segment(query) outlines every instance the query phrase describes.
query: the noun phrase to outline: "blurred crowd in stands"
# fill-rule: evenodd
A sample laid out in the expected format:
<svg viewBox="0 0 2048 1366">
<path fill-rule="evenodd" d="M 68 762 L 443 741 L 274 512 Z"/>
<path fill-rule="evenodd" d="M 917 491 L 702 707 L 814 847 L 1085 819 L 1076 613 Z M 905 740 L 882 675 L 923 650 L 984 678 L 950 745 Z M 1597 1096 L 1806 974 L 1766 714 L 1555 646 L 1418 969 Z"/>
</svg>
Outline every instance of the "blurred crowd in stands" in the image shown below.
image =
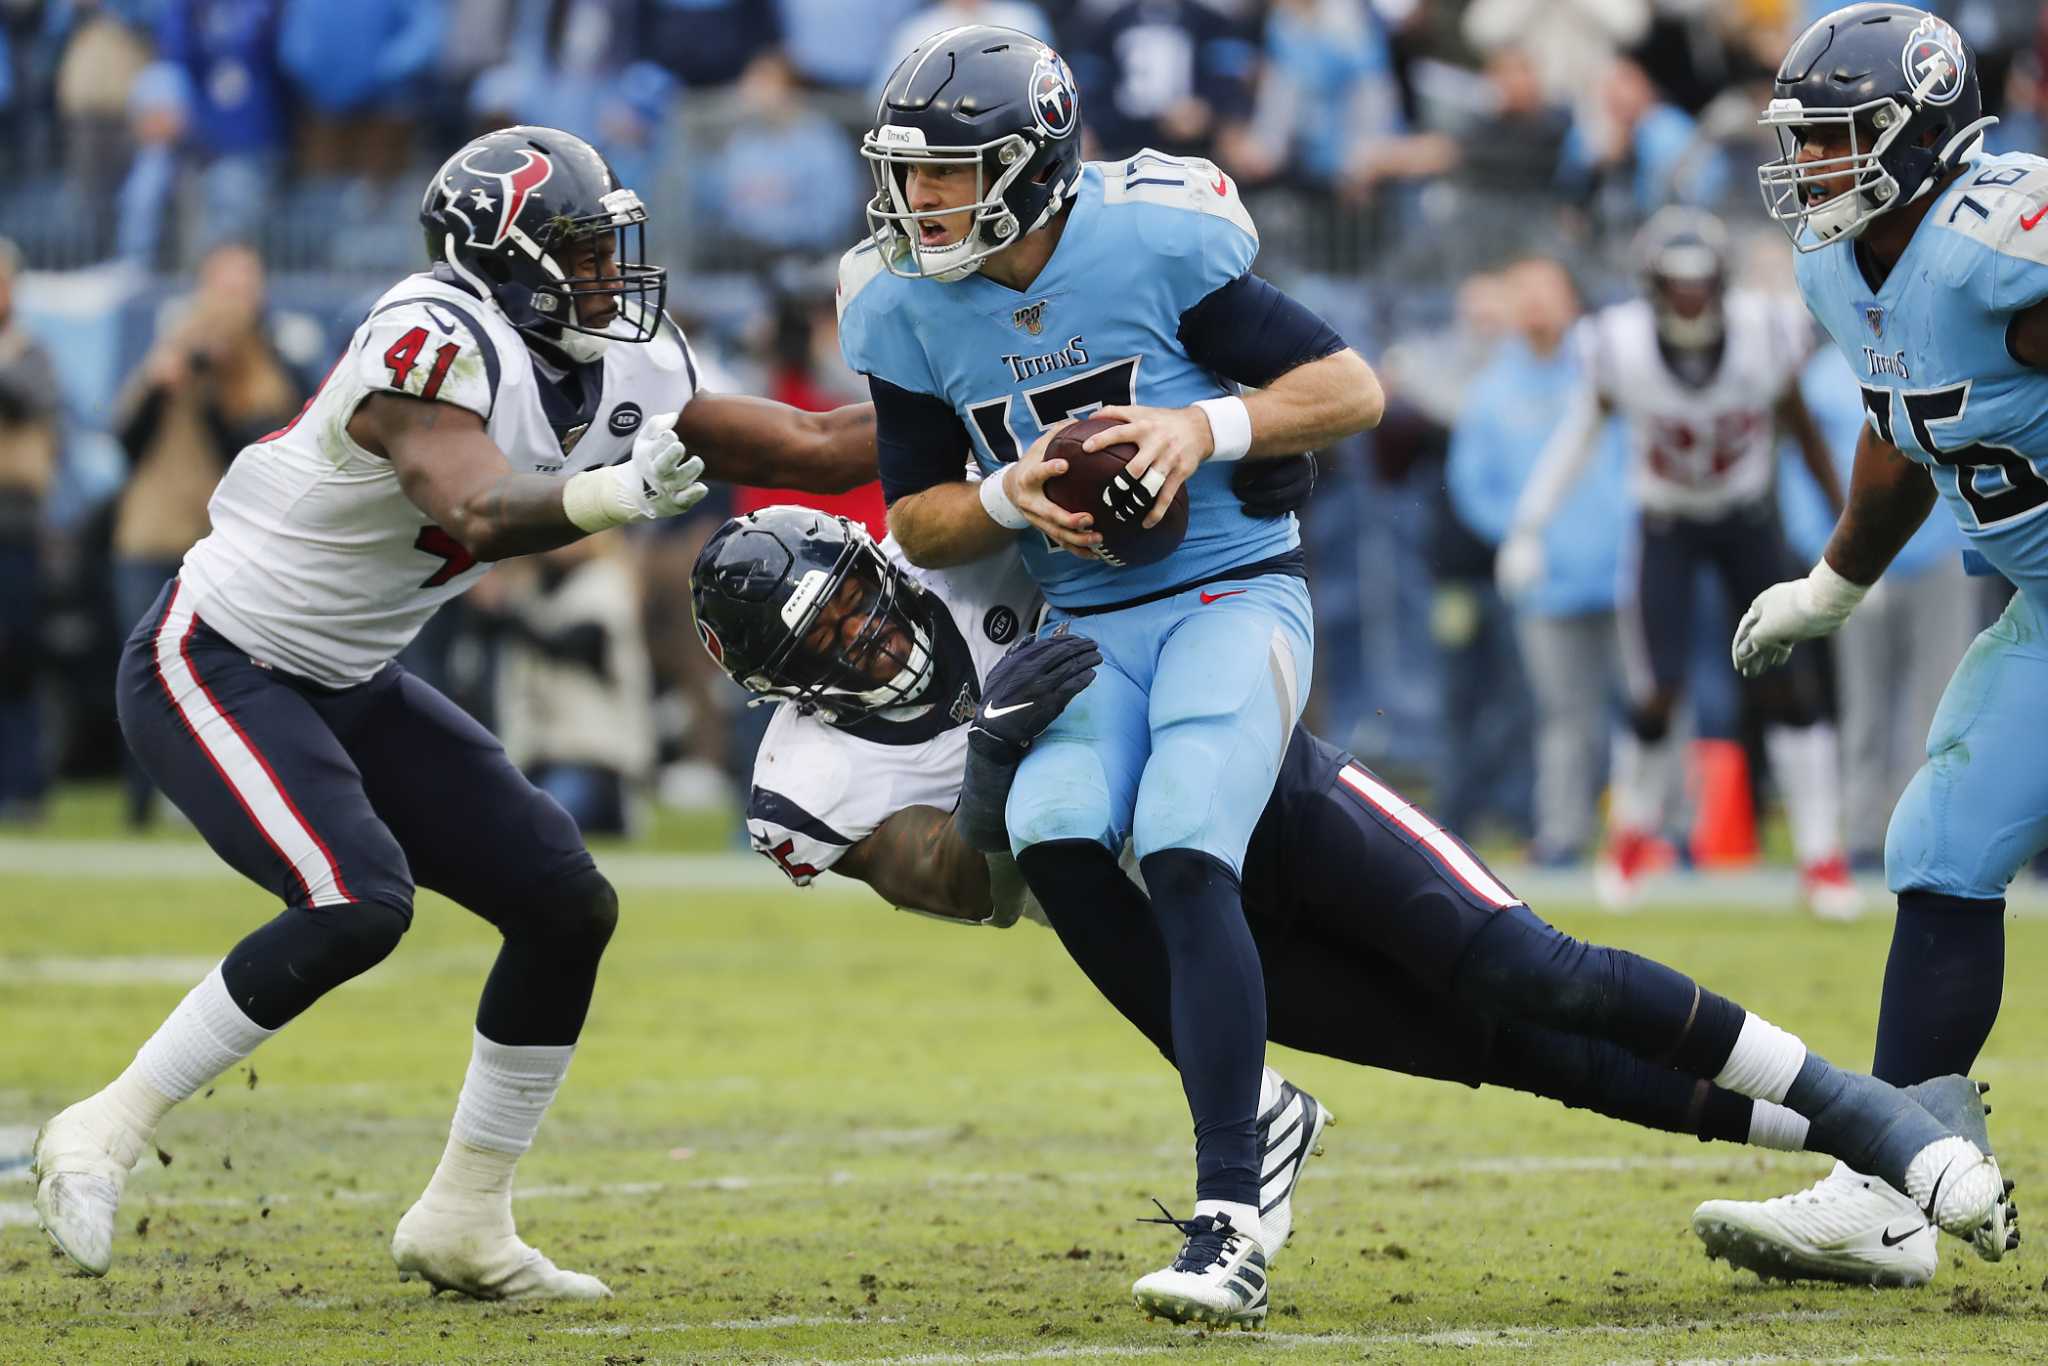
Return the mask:
<svg viewBox="0 0 2048 1366">
<path fill-rule="evenodd" d="M 1750 285 L 1789 289 L 1789 250 L 1759 214 L 1753 168 L 1774 150 L 1754 123 L 1778 58 L 1819 0 L 435 0 L 0 0 L 0 483 L 0 820 L 34 818 L 55 775 L 121 771 L 109 682 L 118 641 L 204 526 L 207 491 L 244 442 L 294 413 L 380 289 L 423 262 L 416 204 L 433 165 L 474 132 L 511 122 L 551 123 L 591 138 L 651 206 L 650 253 L 675 271 L 669 300 L 719 386 L 823 408 L 864 396 L 837 356 L 832 299 L 836 256 L 859 235 L 870 182 L 855 149 L 882 77 L 921 37 L 964 21 L 1013 25 L 1056 43 L 1078 78 L 1092 156 L 1151 147 L 1210 156 L 1240 181 L 1263 236 L 1259 270 L 1318 308 L 1384 372 L 1394 403 L 1380 432 L 1330 452 L 1304 527 L 1319 618 L 1313 724 L 1427 796 L 1444 821 L 1564 864 L 1591 852 L 1612 707 L 1615 568 L 1628 523 L 1618 434 L 1557 523 L 1546 582 L 1514 611 L 1493 591 L 1491 561 L 1507 512 L 1576 381 L 1566 335 L 1583 310 L 1634 290 L 1628 239 L 1655 208 L 1678 201 L 1721 212 L 1739 237 Z M 650 799 L 716 805 L 743 791 L 753 723 L 696 647 L 685 589 L 693 549 L 721 516 L 781 497 L 735 489 L 676 532 L 606 538 L 502 569 L 428 630 L 408 661 L 493 723 L 525 764 L 594 830 L 630 830 Z M 1939 528 L 1903 558 L 1884 615 L 1837 651 L 1850 767 L 1854 854 L 1872 857 L 1933 705 L 1920 673 L 1944 678 L 1983 608 Z M 1978 51 L 1994 150 L 2043 146 L 2048 13 L 2036 0 L 1935 0 Z M 1744 724 L 1726 664 L 1725 603 L 1702 631 L 1694 733 L 1741 738 Z M 1853 383 L 1824 355 L 1805 378 L 1846 469 L 1858 417 Z M 1787 462 L 1784 512 L 1801 553 L 1817 553 L 1829 521 L 1809 480 Z M 834 505 L 882 532 L 880 495 L 870 487 Z M 131 774 L 128 815 L 141 826 L 157 809 Z M 628 723 L 577 733 L 599 698 Z"/>
</svg>

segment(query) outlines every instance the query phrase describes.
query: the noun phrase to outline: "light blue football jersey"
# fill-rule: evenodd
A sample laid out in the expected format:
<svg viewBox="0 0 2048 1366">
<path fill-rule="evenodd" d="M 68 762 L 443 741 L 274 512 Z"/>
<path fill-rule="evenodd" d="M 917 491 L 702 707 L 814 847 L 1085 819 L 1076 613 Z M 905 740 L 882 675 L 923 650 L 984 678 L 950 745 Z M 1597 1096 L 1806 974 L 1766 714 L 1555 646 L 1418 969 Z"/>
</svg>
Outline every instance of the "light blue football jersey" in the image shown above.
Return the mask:
<svg viewBox="0 0 2048 1366">
<path fill-rule="evenodd" d="M 2048 297 L 2048 158 L 2011 153 L 1976 159 L 1941 193 L 1882 286 L 1872 289 L 1849 242 L 1800 255 L 1796 266 L 1807 305 L 1855 371 L 1868 419 L 1880 435 L 1925 467 L 1971 546 L 2036 600 L 2048 605 L 2048 373 L 2021 364 L 2007 350 L 2006 333 L 2014 313 Z"/>
<path fill-rule="evenodd" d="M 1183 312 L 1248 270 L 1259 248 L 1256 230 L 1232 182 L 1207 160 L 1171 157 L 1147 150 L 1123 162 L 1086 164 L 1062 237 L 1039 277 L 1022 293 L 977 274 L 955 282 L 895 277 L 884 270 L 872 243 L 863 243 L 841 259 L 839 300 L 841 349 L 850 368 L 910 391 L 942 398 L 960 415 L 971 436 L 974 459 L 984 474 L 1018 458 L 1048 426 L 1104 406 L 1133 403 L 1171 408 L 1236 392 L 1236 386 L 1190 358 L 1177 336 Z M 1122 602 L 1284 553 L 1300 544 L 1295 518 L 1249 518 L 1230 489 L 1230 465 L 1203 465 L 1186 484 L 1190 502 L 1187 536 L 1175 552 L 1153 565 L 1119 568 L 1054 549 L 1035 531 L 1018 533 L 1027 564 L 1051 602 L 1067 608 Z"/>
</svg>

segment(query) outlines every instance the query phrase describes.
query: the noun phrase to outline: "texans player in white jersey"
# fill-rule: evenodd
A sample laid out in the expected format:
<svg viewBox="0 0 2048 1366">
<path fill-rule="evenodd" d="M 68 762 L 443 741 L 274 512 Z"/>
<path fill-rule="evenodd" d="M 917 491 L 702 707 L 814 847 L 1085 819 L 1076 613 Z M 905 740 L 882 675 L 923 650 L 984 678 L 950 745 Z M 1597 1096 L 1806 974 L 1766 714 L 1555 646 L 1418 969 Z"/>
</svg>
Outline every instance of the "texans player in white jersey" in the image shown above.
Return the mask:
<svg viewBox="0 0 2048 1366">
<path fill-rule="evenodd" d="M 700 394 L 690 345 L 663 311 L 666 272 L 640 259 L 647 212 L 591 145 L 558 130 L 518 126 L 482 136 L 452 155 L 427 187 L 421 213 L 433 269 L 406 278 L 379 299 L 299 418 L 240 453 L 210 502 L 212 526 L 126 644 L 117 681 L 122 730 L 145 768 L 231 867 L 280 896 L 283 912 L 230 949 L 108 1086 L 47 1122 L 34 1145 L 37 1216 L 58 1247 L 90 1275 L 107 1271 L 122 1184 L 166 1113 L 255 1049 L 319 997 L 389 955 L 411 922 L 414 886 L 432 887 L 494 924 L 504 941 L 478 1005 L 473 1053 L 442 1162 L 392 1241 L 400 1272 L 476 1296 L 592 1298 L 610 1293 L 596 1277 L 560 1269 L 516 1237 L 509 1203 L 513 1171 L 566 1073 L 618 904 L 564 810 L 523 778 L 488 731 L 392 660 L 433 612 L 502 559 L 687 510 L 705 493 L 701 475 L 827 491 L 873 478 L 872 417 L 864 407 L 815 416 L 758 400 Z"/>
<path fill-rule="evenodd" d="M 1975 551 L 2018 589 L 2000 619 L 1979 635 L 1954 671 L 1927 736 L 1927 760 L 1896 803 L 1886 837 L 1886 874 L 1898 907 L 1878 1016 L 1873 1073 L 1900 1084 L 1975 1063 L 1997 1020 L 2003 991 L 2006 887 L 2048 841 L 2048 766 L 2041 761 L 2041 725 L 2048 694 L 2048 316 L 2048 158 L 2024 153 L 1987 154 L 1976 55 L 1946 20 L 1905 4 L 1857 4 L 1824 16 L 1793 42 L 1761 121 L 1779 134 L 1782 156 L 1759 170 L 1768 209 L 1794 239 L 1798 285 L 1815 318 L 1856 373 L 1868 421 L 1857 445 L 1848 506 L 1808 575 L 1766 588 L 1740 621 L 1731 650 L 1738 670 L 1757 675 L 1794 657 L 1795 645 L 1839 628 L 1939 501 Z M 1920 1285 L 1936 1274 L 1938 1252 L 1895 1189 L 1864 1171 L 1839 1166 L 1806 1192 L 1761 1202 L 1708 1201 L 1693 1224 L 1711 1252 L 1766 1275 Z M 2017 1237 L 1978 1238 L 1979 1255 L 1997 1261 Z"/>
<path fill-rule="evenodd" d="M 1632 493 L 1640 512 L 1638 533 L 1625 560 L 1619 621 L 1629 716 L 1615 748 L 1612 829 L 1595 878 L 1604 901 L 1625 907 L 1659 859 L 1678 755 L 1670 730 L 1692 652 L 1696 569 L 1711 566 L 1733 603 L 1743 603 L 1795 564 L 1778 522 L 1774 492 L 1778 437 L 1789 433 L 1833 507 L 1841 507 L 1840 483 L 1830 454 L 1800 394 L 1797 379 L 1810 349 L 1810 328 L 1798 303 L 1727 288 L 1728 252 L 1724 226 L 1704 212 L 1674 207 L 1655 215 L 1637 238 L 1644 295 L 1598 312 L 1577 333 L 1588 384 L 1540 456 L 1496 565 L 1503 592 L 1512 599 L 1542 575 L 1542 532 L 1590 461 L 1607 416 L 1619 412 L 1630 429 Z M 1847 919 L 1860 909 L 1843 848 L 1837 743 L 1823 676 L 1810 666 L 1747 689 L 1764 722 L 1766 748 L 1786 809 L 1806 901 L 1818 915 Z"/>
<path fill-rule="evenodd" d="M 1921 1144 L 1966 1157 L 1962 1137 L 1942 1137 L 1944 1120 L 1983 1136 L 1976 1087 L 1960 1076 L 1905 1094 L 1811 1058 L 1797 1040 L 1661 964 L 1569 939 L 1538 919 L 1460 842 L 1343 752 L 1297 729 L 1246 855 L 1245 910 L 1267 987 L 1271 1041 L 1402 1073 L 1520 1089 L 1663 1130 L 1774 1147 L 1875 1153 L 1882 1132 L 1891 1163 L 1914 1163 Z M 1007 926 L 1023 916 L 1045 922 L 1011 859 L 1001 816 L 1021 754 L 1092 680 L 1102 654 L 1080 631 L 1018 642 L 1041 602 L 1019 556 L 1008 550 L 942 571 L 920 570 L 852 524 L 806 508 L 775 507 L 729 522 L 707 542 L 693 573 L 693 605 L 706 650 L 760 702 L 780 702 L 757 757 L 746 823 L 754 845 L 802 887 L 827 871 L 866 882 L 896 906 L 959 923 Z M 1270 1260 L 1293 1228 L 1292 1194 L 1330 1116 L 1314 1098 L 1266 1068 L 1258 1108 L 1259 1240 Z M 1171 1062 L 1174 1053 L 1162 946 L 1093 974 L 1104 994 Z M 1256 477 L 1232 481 L 1249 514 L 1283 509 L 1305 486 Z M 1969 1229 L 2001 1188 L 1993 1167 L 1982 1168 L 1955 1226 Z M 1257 1284 L 1252 1319 L 1263 1317 L 1267 1287 Z M 1947 1160 L 1929 1158 L 1918 1179 L 1927 1182 Z"/>
</svg>

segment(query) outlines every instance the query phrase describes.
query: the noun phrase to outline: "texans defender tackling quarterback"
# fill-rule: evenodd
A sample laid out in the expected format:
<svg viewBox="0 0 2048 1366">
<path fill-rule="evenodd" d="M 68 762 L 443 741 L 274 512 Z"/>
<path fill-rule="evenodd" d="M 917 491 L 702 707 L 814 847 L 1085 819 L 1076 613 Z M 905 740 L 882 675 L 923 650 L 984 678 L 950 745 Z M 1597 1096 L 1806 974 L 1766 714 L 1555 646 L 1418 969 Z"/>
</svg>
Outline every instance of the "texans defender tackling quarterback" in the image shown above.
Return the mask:
<svg viewBox="0 0 2048 1366">
<path fill-rule="evenodd" d="M 1660 1129 L 1765 1146 L 1828 1152 L 1871 1166 L 1924 1197 L 1929 1216 L 1963 1237 L 1981 1235 L 2003 1193 L 1975 1085 L 1957 1075 L 1904 1091 L 1831 1067 L 1792 1036 L 1660 963 L 1570 939 L 1536 917 L 1467 847 L 1348 755 L 1297 727 L 1242 864 L 1245 919 L 1259 950 L 1272 1042 L 1415 1075 L 1513 1087 Z M 896 906 L 960 923 L 1002 925 L 1044 917 L 1016 876 L 1003 810 L 1025 755 L 1104 663 L 1094 642 L 1077 633 L 1016 642 L 1039 602 L 1018 555 L 1006 550 L 945 572 L 915 568 L 853 524 L 806 508 L 773 507 L 730 521 L 707 542 L 692 575 L 697 627 L 717 662 L 759 699 L 779 701 L 757 756 L 746 825 L 754 845 L 802 887 L 828 872 L 866 882 Z M 1331 1116 L 1323 1105 L 1267 1067 L 1258 1100 L 1259 1246 L 1269 1265 L 1293 1230 L 1293 1191 Z M 1175 1058 L 1166 949 L 1154 938 L 1097 980 L 1106 997 L 1170 1062 Z M 1253 515 L 1283 515 L 1291 493 L 1280 461 L 1240 467 L 1282 476 L 1232 480 Z M 1256 1293 L 1218 1317 L 1256 1323 L 1269 1304 L 1262 1271 L 1247 1264 L 1237 1273 Z"/>
<path fill-rule="evenodd" d="M 1081 163 L 1079 98 L 1064 60 L 1037 40 L 1010 29 L 971 25 L 938 34 L 907 55 L 888 80 L 862 151 L 873 169 L 872 236 L 841 261 L 840 340 L 851 369 L 869 376 L 890 531 L 912 564 L 944 568 L 1017 545 L 1051 606 L 1051 630 L 1084 621 L 1105 665 L 1029 756 L 1009 802 L 1008 823 L 1020 868 L 1074 960 L 1096 981 L 1154 935 L 1164 940 L 1173 982 L 1172 1036 L 1197 1139 L 1196 1206 L 1180 1256 L 1136 1285 L 1139 1303 L 1172 1316 L 1231 1320 L 1264 1300 L 1257 1117 L 1267 1010 L 1256 948 L 1243 923 L 1238 878 L 1247 839 L 1271 788 L 1312 672 L 1312 626 L 1294 518 L 1250 519 L 1232 496 L 1224 462 L 1296 455 L 1376 424 L 1383 401 L 1372 370 L 1322 321 L 1250 272 L 1258 238 L 1232 182 L 1209 162 L 1145 151 L 1119 163 Z M 1069 462 L 1044 457 L 1053 427 L 1089 413 L 1118 420 L 1086 449 L 1131 443 L 1138 451 L 1107 490 L 1103 518 L 1155 526 L 1187 487 L 1187 537 L 1164 559 L 1128 567 L 1095 556 L 1103 539 L 1092 515 L 1062 509 L 1045 490 Z M 1154 897 L 1148 904 L 1116 866 L 1129 834 Z"/>
<path fill-rule="evenodd" d="M 2005 891 L 2018 870 L 2048 843 L 2048 773 L 2037 744 L 2048 695 L 2048 253 L 2048 160 L 2027 153 L 1987 154 L 1975 56 L 1948 22 L 1904 4 L 1857 4 L 1825 16 L 1798 38 L 1782 63 L 1762 123 L 1778 131 L 1784 156 L 1759 170 L 1766 203 L 1797 246 L 1797 278 L 1811 312 L 1857 373 L 1868 421 L 1857 448 L 1846 509 L 1808 576 L 1765 589 L 1748 609 L 1732 642 L 1735 667 L 1750 676 L 1786 662 L 1797 643 L 1839 628 L 1939 500 L 1979 553 L 2018 588 L 2002 617 L 1973 642 L 1944 693 L 1927 740 L 1927 760 L 1896 804 L 1886 839 L 1887 880 L 1899 903 L 1879 1016 L 1873 1073 L 1900 1085 L 1971 1067 L 1994 1025 L 2003 989 Z M 1767 1274 L 1907 1285 L 1930 1280 L 1939 1259 L 1906 1200 L 1884 1182 L 1841 1166 L 1806 1193 L 1761 1203 L 1711 1201 L 1695 1212 L 1695 1227 L 1712 1252 Z M 2008 1240 L 1978 1240 L 1979 1253 L 1996 1260 Z"/>
<path fill-rule="evenodd" d="M 592 1298 L 610 1293 L 596 1277 L 558 1268 L 514 1232 L 511 1180 L 569 1066 L 619 904 L 565 810 L 527 781 L 484 727 L 393 661 L 430 615 L 505 557 L 548 549 L 606 529 L 680 514 L 704 496 L 703 474 L 781 486 L 846 489 L 872 476 L 872 420 L 866 406 L 814 416 L 761 400 L 700 393 L 691 346 L 663 311 L 666 272 L 640 259 L 647 212 L 592 146 L 554 128 L 514 127 L 482 136 L 456 152 L 427 185 L 421 212 L 432 270 L 405 278 L 379 299 L 298 419 L 241 451 L 210 501 L 211 529 L 126 643 L 116 684 L 123 733 L 150 775 L 233 868 L 281 898 L 283 911 L 229 950 L 108 1086 L 49 1120 L 35 1140 L 36 1213 L 54 1242 L 86 1273 L 106 1273 L 123 1182 L 166 1113 L 250 1053 L 320 997 L 388 956 L 410 925 L 415 885 L 434 888 L 496 926 L 504 940 L 479 1002 L 471 1059 L 444 1154 L 424 1193 L 400 1221 L 391 1248 L 401 1271 L 474 1296 Z"/>
</svg>

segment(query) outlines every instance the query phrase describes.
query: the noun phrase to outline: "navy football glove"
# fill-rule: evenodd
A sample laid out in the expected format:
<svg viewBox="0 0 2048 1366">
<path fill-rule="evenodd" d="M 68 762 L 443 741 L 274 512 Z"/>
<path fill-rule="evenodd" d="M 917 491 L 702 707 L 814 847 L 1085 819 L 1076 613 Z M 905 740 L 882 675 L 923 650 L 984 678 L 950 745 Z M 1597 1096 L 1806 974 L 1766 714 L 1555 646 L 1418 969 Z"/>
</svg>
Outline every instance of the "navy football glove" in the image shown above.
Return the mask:
<svg viewBox="0 0 2048 1366">
<path fill-rule="evenodd" d="M 992 758 L 1016 760 L 1091 681 L 1102 656 L 1095 642 L 1080 635 L 1062 634 L 1026 642 L 1010 652 L 991 671 L 985 685 L 983 700 L 970 727 L 969 744 Z"/>
<path fill-rule="evenodd" d="M 1316 483 L 1317 465 L 1312 452 L 1274 459 L 1248 459 L 1239 461 L 1231 476 L 1232 489 L 1249 517 L 1274 518 L 1302 510 Z"/>
</svg>

